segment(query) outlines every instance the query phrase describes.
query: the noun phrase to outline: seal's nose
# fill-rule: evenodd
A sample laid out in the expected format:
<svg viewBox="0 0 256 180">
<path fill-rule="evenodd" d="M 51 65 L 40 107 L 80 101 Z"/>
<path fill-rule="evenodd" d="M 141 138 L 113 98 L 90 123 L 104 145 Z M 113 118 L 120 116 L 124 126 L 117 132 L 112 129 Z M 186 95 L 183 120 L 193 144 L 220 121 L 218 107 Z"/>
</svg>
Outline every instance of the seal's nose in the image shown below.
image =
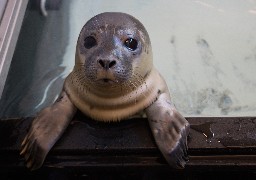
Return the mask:
<svg viewBox="0 0 256 180">
<path fill-rule="evenodd" d="M 107 70 L 114 67 L 116 65 L 116 61 L 114 60 L 105 60 L 101 59 L 97 62 L 101 65 L 100 66 Z"/>
</svg>

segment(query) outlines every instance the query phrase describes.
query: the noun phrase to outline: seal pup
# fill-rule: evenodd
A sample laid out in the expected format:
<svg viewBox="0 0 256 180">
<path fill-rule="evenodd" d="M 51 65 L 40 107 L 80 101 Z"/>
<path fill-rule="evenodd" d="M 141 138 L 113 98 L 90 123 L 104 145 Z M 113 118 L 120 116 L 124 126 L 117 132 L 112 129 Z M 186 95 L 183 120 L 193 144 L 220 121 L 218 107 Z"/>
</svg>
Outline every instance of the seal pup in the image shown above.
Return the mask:
<svg viewBox="0 0 256 180">
<path fill-rule="evenodd" d="M 125 13 L 108 12 L 99 14 L 89 20 L 83 27 L 80 33 L 77 41 L 75 59 L 75 65 L 72 72 L 68 75 L 64 82 L 63 89 L 55 103 L 39 112 L 33 121 L 28 133 L 21 144 L 22 149 L 20 154 L 25 156 L 27 167 L 33 170 L 41 167 L 47 154 L 66 129 L 78 109 L 86 115 L 95 120 L 107 122 L 114 121 L 121 121 L 141 112 L 145 112 L 147 116 L 151 129 L 158 147 L 169 164 L 175 168 L 183 168 L 188 159 L 187 150 L 187 136 L 189 132 L 189 124 L 185 118 L 176 110 L 171 100 L 167 85 L 162 77 L 153 65 L 152 50 L 149 36 L 144 26 L 135 18 Z"/>
</svg>

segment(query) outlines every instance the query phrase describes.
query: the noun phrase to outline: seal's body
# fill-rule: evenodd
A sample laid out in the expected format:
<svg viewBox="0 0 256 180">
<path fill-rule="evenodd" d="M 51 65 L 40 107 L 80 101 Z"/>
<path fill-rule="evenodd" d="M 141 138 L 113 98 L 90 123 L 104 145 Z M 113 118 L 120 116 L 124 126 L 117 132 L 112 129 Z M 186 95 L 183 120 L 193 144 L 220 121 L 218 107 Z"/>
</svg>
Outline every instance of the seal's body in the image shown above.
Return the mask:
<svg viewBox="0 0 256 180">
<path fill-rule="evenodd" d="M 62 134 L 78 109 L 88 116 L 96 120 L 107 122 L 123 120 L 144 110 L 159 148 L 170 165 L 177 168 L 184 167 L 187 157 L 187 138 L 189 127 L 188 122 L 176 110 L 171 101 L 167 86 L 163 78 L 153 66 L 151 43 L 147 32 L 142 24 L 136 19 L 128 14 L 120 13 L 102 13 L 92 18 L 85 24 L 80 33 L 77 43 L 74 69 L 65 80 L 62 93 L 56 102 L 51 106 L 41 111 L 33 122 L 29 132 L 22 144 L 22 150 L 21 154 L 24 154 L 29 168 L 35 169 L 40 167 L 49 151 Z"/>
</svg>

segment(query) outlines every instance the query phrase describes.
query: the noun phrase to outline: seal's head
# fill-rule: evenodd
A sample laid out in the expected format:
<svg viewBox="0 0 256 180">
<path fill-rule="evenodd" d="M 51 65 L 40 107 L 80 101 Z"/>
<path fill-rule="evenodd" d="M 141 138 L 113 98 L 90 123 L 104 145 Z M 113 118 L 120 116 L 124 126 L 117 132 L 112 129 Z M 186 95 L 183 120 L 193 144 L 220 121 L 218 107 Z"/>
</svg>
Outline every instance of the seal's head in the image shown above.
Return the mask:
<svg viewBox="0 0 256 180">
<path fill-rule="evenodd" d="M 157 97 L 158 87 L 156 85 L 157 78 L 155 76 L 152 58 L 152 53 L 150 40 L 147 32 L 142 23 L 130 15 L 123 13 L 118 13 L 108 12 L 97 15 L 89 20 L 82 29 L 78 38 L 76 49 L 76 58 L 75 67 L 65 82 L 65 90 L 69 95 L 72 102 L 84 113 L 96 120 L 109 121 L 121 120 L 142 110 L 154 102 Z"/>
<path fill-rule="evenodd" d="M 103 13 L 94 17 L 87 22 L 82 29 L 78 38 L 77 49 L 76 67 L 79 68 L 86 69 L 84 71 L 87 83 L 98 86 L 118 86 L 129 82 L 133 79 L 140 79 L 146 75 L 152 68 L 152 58 L 150 40 L 147 32 L 143 25 L 136 19 L 128 14 L 110 12 L 112 13 Z"/>
</svg>

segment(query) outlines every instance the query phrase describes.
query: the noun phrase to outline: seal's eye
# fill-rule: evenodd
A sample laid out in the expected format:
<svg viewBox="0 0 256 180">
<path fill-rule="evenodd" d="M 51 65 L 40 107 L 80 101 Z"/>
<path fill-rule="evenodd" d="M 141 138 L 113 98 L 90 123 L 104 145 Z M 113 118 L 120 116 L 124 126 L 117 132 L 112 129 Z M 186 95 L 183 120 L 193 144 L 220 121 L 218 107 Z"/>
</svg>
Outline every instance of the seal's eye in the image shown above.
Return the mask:
<svg viewBox="0 0 256 180">
<path fill-rule="evenodd" d="M 89 36 L 85 38 L 84 41 L 84 47 L 88 49 L 89 49 L 97 45 L 97 43 L 96 39 L 92 36 Z"/>
<path fill-rule="evenodd" d="M 137 40 L 136 40 L 132 38 L 129 38 L 125 40 L 124 44 L 129 50 L 133 51 L 137 49 L 138 45 L 138 44 Z"/>
</svg>

